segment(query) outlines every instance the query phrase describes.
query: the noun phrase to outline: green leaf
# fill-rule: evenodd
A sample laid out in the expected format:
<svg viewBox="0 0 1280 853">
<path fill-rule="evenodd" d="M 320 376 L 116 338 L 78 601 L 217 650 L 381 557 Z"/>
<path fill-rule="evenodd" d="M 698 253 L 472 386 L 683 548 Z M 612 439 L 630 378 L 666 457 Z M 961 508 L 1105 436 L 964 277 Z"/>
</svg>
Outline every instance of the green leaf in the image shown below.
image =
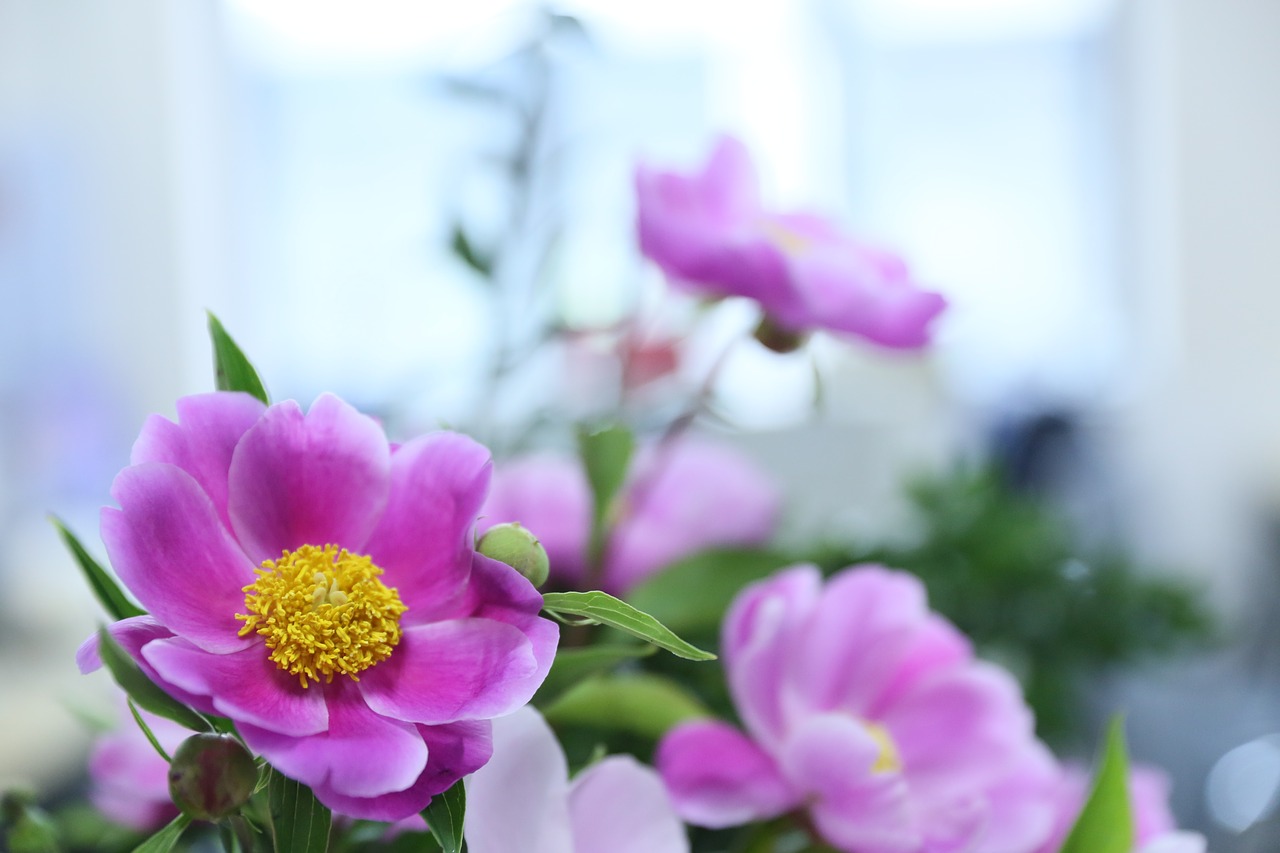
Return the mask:
<svg viewBox="0 0 1280 853">
<path fill-rule="evenodd" d="M 9 791 L 0 796 L 0 848 L 15 853 L 60 853 L 62 848 L 58 828 L 50 815 L 36 805 L 34 794 L 26 791 Z"/>
<path fill-rule="evenodd" d="M 214 353 L 216 388 L 222 391 L 237 391 L 249 393 L 264 403 L 269 403 L 269 397 L 257 372 L 241 349 L 225 330 L 219 320 L 210 312 L 208 316 L 208 326 Z"/>
<path fill-rule="evenodd" d="M 674 631 L 689 633 L 701 630 L 716 630 L 731 602 L 744 586 L 769 575 L 795 561 L 785 555 L 767 550 L 737 548 L 709 550 L 688 557 L 656 574 L 628 592 L 627 598 L 635 607 L 649 613 Z"/>
<path fill-rule="evenodd" d="M 475 271 L 485 278 L 492 278 L 493 259 L 488 255 L 475 247 L 460 224 L 454 223 L 450 247 L 455 255 Z"/>
<path fill-rule="evenodd" d="M 160 743 L 150 727 L 141 715 L 132 699 L 128 699 L 127 702 L 128 707 L 136 723 L 148 741 L 155 750 L 166 763 L 172 763 L 172 759 Z"/>
<path fill-rule="evenodd" d="M 329 848 L 329 839 L 332 816 L 330 810 L 318 801 L 308 787 L 271 769 L 268 784 L 268 799 L 275 853 L 326 853 Z"/>
<path fill-rule="evenodd" d="M 155 714 L 166 718 L 195 731 L 209 731 L 210 726 L 207 720 L 166 693 L 151 680 L 103 627 L 98 633 L 99 651 L 101 659 L 115 680 L 131 699 L 143 708 Z"/>
<path fill-rule="evenodd" d="M 463 782 L 459 780 L 447 790 L 433 797 L 421 814 L 427 823 L 432 835 L 440 845 L 444 853 L 461 853 L 463 842 L 463 827 L 465 814 L 466 798 Z"/>
<path fill-rule="evenodd" d="M 1111 720 L 1106 739 L 1104 753 L 1095 774 L 1093 786 L 1088 798 L 1060 853 L 1129 853 L 1134 847 L 1134 825 L 1128 786 L 1128 762 L 1122 718 L 1118 715 Z"/>
<path fill-rule="evenodd" d="M 609 512 L 615 498 L 625 481 L 634 447 L 634 436 L 624 425 L 615 425 L 596 431 L 580 430 L 578 434 L 579 451 L 592 493 L 593 506 L 589 556 L 591 565 L 598 565 L 605 546 Z"/>
<path fill-rule="evenodd" d="M 78 539 L 56 516 L 50 516 L 51 521 L 78 564 L 90 587 L 106 611 L 116 620 L 147 614 L 146 612 L 129 600 L 106 569 L 91 556 Z"/>
<path fill-rule="evenodd" d="M 181 814 L 164 827 L 134 849 L 133 853 L 166 853 L 173 848 L 191 821 L 186 815 Z"/>
<path fill-rule="evenodd" d="M 560 649 L 556 654 L 549 672 L 533 699 L 534 704 L 540 706 L 544 705 L 588 677 L 599 674 L 623 662 L 646 657 L 657 651 L 653 645 L 634 645 L 606 644 L 576 648 Z"/>
<path fill-rule="evenodd" d="M 602 624 L 616 628 L 653 644 L 683 658 L 699 661 L 716 659 L 716 655 L 698 648 L 683 640 L 652 616 L 602 591 L 548 593 L 544 595 L 544 608 L 554 615 L 577 617 L 585 624 Z"/>
<path fill-rule="evenodd" d="M 707 708 L 694 696 L 676 682 L 661 676 L 644 673 L 634 673 L 623 675 L 592 678 L 579 684 L 544 709 L 544 716 L 555 725 L 583 725 L 606 729 L 626 731 L 656 740 L 674 725 L 688 719 L 711 716 Z"/>
</svg>

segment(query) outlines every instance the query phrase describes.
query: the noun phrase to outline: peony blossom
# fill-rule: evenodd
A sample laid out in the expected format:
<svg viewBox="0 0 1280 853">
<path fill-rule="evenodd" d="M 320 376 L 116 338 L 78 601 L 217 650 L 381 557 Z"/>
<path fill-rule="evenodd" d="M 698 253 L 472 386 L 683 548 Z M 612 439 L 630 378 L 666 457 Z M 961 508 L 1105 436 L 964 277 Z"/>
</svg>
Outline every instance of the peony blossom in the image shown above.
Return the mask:
<svg viewBox="0 0 1280 853">
<path fill-rule="evenodd" d="M 816 215 L 768 213 L 761 205 L 755 168 L 744 145 L 731 137 L 722 137 L 701 172 L 689 175 L 663 172 L 640 166 L 636 172 L 638 234 L 641 251 L 664 270 L 677 288 L 712 297 L 743 296 L 759 303 L 774 326 L 793 335 L 816 329 L 856 336 L 889 348 L 917 349 L 929 343 L 930 324 L 946 305 L 942 296 L 918 288 L 901 258 L 850 238 Z"/>
<path fill-rule="evenodd" d="M 168 782 L 168 764 L 155 749 L 126 709 L 117 729 L 98 738 L 91 749 L 88 765 L 90 784 L 89 797 L 94 806 L 112 822 L 142 832 L 154 831 L 178 815 L 178 809 L 170 798 Z M 190 732 L 175 723 L 140 710 L 141 715 L 162 747 L 171 755 Z"/>
<path fill-rule="evenodd" d="M 493 759 L 467 780 L 467 808 L 463 826 L 469 853 L 686 853 L 690 847 L 658 774 L 627 756 L 611 756 L 587 768 L 570 783 L 564 755 L 551 729 L 535 710 L 528 708 L 493 723 Z"/>
<path fill-rule="evenodd" d="M 486 449 L 466 437 L 441 431 L 392 447 L 378 424 L 333 395 L 321 395 L 306 413 L 292 400 L 267 407 L 244 393 L 213 393 L 179 400 L 177 424 L 156 416 L 148 420 L 111 492 L 119 507 L 102 510 L 102 535 L 117 575 L 151 614 L 110 625 L 111 634 L 163 690 L 200 711 L 230 717 L 248 746 L 279 771 L 311 787 L 320 801 L 342 815 L 396 821 L 421 810 L 432 796 L 484 764 L 490 753 L 490 719 L 524 705 L 543 679 L 554 655 L 559 630 L 540 616 L 541 596 L 518 572 L 474 552 L 474 525 L 487 491 L 491 464 Z M 77 656 L 83 671 L 99 667 L 96 642 L 90 639 Z"/>
<path fill-rule="evenodd" d="M 703 440 L 686 438 L 668 445 L 648 448 L 639 455 L 618 502 L 599 580 L 588 578 L 587 556 L 591 518 L 591 494 L 585 475 L 577 459 L 548 455 L 531 456 L 498 466 L 491 495 L 483 511 L 482 530 L 500 522 L 519 521 L 537 535 L 550 557 L 552 578 L 579 588 L 595 584 L 609 592 L 623 593 L 670 564 L 703 549 L 719 546 L 763 544 L 774 535 L 781 503 L 777 489 L 757 467 L 736 451 Z"/>
<path fill-rule="evenodd" d="M 1011 776 L 1043 754 L 1032 734 L 1032 717 L 1014 680 L 1000 668 L 974 660 L 969 643 L 950 623 L 928 610 L 923 585 L 913 576 L 870 566 L 847 569 L 824 583 L 817 568 L 801 565 L 746 588 L 732 604 L 722 628 L 721 651 L 731 692 L 745 731 L 720 721 L 690 721 L 671 730 L 659 745 L 656 762 L 682 818 L 699 826 L 726 827 L 805 809 L 810 826 L 829 844 L 849 853 L 899 853 L 1032 850 L 1046 835 L 1050 816 L 1041 797 L 1008 789 Z M 999 820 L 1001 833 L 986 833 Z"/>
</svg>

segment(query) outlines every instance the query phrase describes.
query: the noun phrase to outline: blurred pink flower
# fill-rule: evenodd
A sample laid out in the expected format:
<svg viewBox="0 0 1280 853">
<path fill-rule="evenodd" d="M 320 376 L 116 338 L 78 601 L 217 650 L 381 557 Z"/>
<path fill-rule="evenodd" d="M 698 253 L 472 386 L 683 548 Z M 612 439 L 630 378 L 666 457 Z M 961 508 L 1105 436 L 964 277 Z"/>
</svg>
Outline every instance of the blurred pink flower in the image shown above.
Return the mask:
<svg viewBox="0 0 1280 853">
<path fill-rule="evenodd" d="M 824 585 L 818 569 L 802 565 L 744 589 L 732 605 L 722 628 L 721 651 L 732 696 L 746 732 L 719 721 L 692 721 L 674 728 L 659 744 L 656 762 L 683 819 L 705 827 L 726 827 L 804 809 L 812 826 L 828 844 L 851 853 L 900 853 L 1031 850 L 1047 835 L 1051 813 L 1043 806 L 1046 793 L 1015 796 L 1001 786 L 1024 765 L 1044 756 L 1032 733 L 1032 717 L 1014 680 L 1000 668 L 974 660 L 968 641 L 948 622 L 928 610 L 923 586 L 915 577 L 871 566 L 846 569 Z M 999 818 L 1004 834 L 985 847 L 984 828 Z"/>
<path fill-rule="evenodd" d="M 333 395 L 321 395 L 306 413 L 292 400 L 267 407 L 247 394 L 215 393 L 181 399 L 177 424 L 157 416 L 148 420 L 111 492 L 121 508 L 102 510 L 101 530 L 113 567 L 150 615 L 118 621 L 108 630 L 159 686 L 197 710 L 230 717 L 248 746 L 284 774 L 311 787 L 319 800 L 342 815 L 394 821 L 420 811 L 432 797 L 489 759 L 489 720 L 524 705 L 545 677 L 555 651 L 559 629 L 540 615 L 542 597 L 516 570 L 474 552 L 474 525 L 487 491 L 491 465 L 488 450 L 462 435 L 440 432 L 391 447 L 379 425 Z M 77 661 L 85 672 L 101 666 L 95 637 L 81 648 Z"/>
<path fill-rule="evenodd" d="M 780 510 L 780 494 L 764 473 L 748 459 L 732 449 L 700 439 L 685 438 L 668 445 L 650 447 L 639 453 L 619 501 L 599 583 L 604 590 L 621 594 L 677 560 L 712 546 L 759 545 L 773 537 Z M 481 532 L 498 523 L 517 521 L 534 533 L 548 551 L 553 579 L 581 589 L 587 582 L 587 557 L 591 514 L 590 491 L 579 461 L 565 456 L 541 455 L 516 459 L 498 466 L 480 525 Z"/>
<path fill-rule="evenodd" d="M 636 171 L 638 236 L 641 251 L 665 271 L 676 287 L 705 296 L 744 296 L 759 303 L 775 327 L 795 334 L 817 329 L 857 336 L 885 347 L 915 349 L 929 343 L 931 322 L 947 305 L 942 296 L 918 288 L 900 257 L 853 239 L 816 215 L 767 213 L 760 201 L 756 170 L 744 145 L 733 137 L 722 136 L 701 172 L 688 175 L 654 170 L 641 164 Z"/>
<path fill-rule="evenodd" d="M 592 765 L 569 782 L 565 757 L 552 731 L 535 709 L 527 708 L 493 722 L 493 756 L 488 764 L 466 779 L 467 799 L 464 833 L 470 853 L 684 853 L 689 849 L 684 830 L 656 773 L 628 756 L 610 756 Z"/>
<path fill-rule="evenodd" d="M 124 709 L 119 728 L 96 739 L 89 756 L 90 799 L 94 806 L 113 822 L 141 832 L 155 831 L 178 815 L 178 809 L 170 798 L 168 784 L 168 764 L 154 748 L 128 711 Z M 191 733 L 177 724 L 144 711 L 139 711 L 158 741 L 170 756 Z"/>
</svg>

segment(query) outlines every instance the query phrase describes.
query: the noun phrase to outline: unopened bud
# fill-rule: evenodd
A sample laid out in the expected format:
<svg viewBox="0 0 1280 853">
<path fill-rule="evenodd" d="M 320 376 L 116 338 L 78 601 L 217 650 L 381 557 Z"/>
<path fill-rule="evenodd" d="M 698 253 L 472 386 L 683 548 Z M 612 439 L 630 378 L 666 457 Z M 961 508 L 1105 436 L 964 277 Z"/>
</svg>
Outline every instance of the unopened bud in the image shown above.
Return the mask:
<svg viewBox="0 0 1280 853">
<path fill-rule="evenodd" d="M 213 821 L 233 814 L 248 801 L 256 786 L 258 771 L 251 754 L 232 735 L 201 733 L 186 739 L 173 755 L 169 771 L 169 790 L 174 803 L 191 819 Z"/>
<path fill-rule="evenodd" d="M 527 578 L 536 587 L 541 587 L 547 580 L 549 573 L 549 561 L 547 553 L 537 538 L 527 529 L 516 523 L 505 523 L 494 526 L 481 537 L 476 548 L 481 554 L 509 565 Z"/>
</svg>

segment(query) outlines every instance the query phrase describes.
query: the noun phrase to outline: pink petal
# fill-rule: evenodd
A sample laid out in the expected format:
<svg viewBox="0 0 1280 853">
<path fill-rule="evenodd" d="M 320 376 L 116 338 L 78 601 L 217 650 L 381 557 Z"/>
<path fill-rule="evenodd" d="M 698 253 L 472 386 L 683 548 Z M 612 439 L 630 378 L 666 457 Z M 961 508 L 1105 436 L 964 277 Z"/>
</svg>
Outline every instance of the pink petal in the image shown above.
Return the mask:
<svg viewBox="0 0 1280 853">
<path fill-rule="evenodd" d="M 1129 786 L 1135 829 L 1135 840 L 1139 845 L 1158 836 L 1162 836 L 1177 829 L 1177 823 L 1169 807 L 1170 782 L 1167 774 L 1159 768 L 1136 764 L 1130 771 Z"/>
<path fill-rule="evenodd" d="M 433 620 L 452 606 L 463 593 L 471 567 L 473 528 L 487 489 L 491 464 L 488 450 L 466 436 L 443 432 L 417 438 L 399 447 L 391 457 L 390 490 L 386 511 L 369 540 L 367 553 L 386 573 L 383 581 L 396 588 L 409 609 L 402 619 L 405 626 Z"/>
<path fill-rule="evenodd" d="M 537 536 L 548 554 L 552 576 L 570 585 L 579 585 L 584 577 L 591 518 L 590 491 L 580 463 L 575 459 L 565 456 L 540 455 L 511 460 L 499 465 L 495 470 L 492 488 L 483 510 L 479 528 L 481 534 L 496 523 L 518 522 Z"/>
<path fill-rule="evenodd" d="M 590 853 L 586 848 L 575 848 L 571 834 L 568 804 L 568 775 L 564 756 L 554 735 L 540 715 L 529 707 L 493 722 L 493 757 L 466 781 L 467 799 L 464 832 L 469 853 L 509 853 L 516 850 L 534 853 Z"/>
<path fill-rule="evenodd" d="M 435 725 L 469 719 L 487 718 L 507 713 L 526 703 L 536 688 L 527 682 L 538 667 L 528 638 L 516 627 L 490 619 L 469 618 L 416 626 L 407 629 L 390 658 L 361 673 L 358 688 L 373 711 L 395 719 Z"/>
<path fill-rule="evenodd" d="M 241 625 L 234 616 L 245 605 L 242 587 L 254 580 L 253 567 L 220 522 L 215 507 L 200 485 L 182 469 L 166 463 L 144 463 L 124 469 L 113 483 L 112 494 L 122 509 L 103 508 L 101 515 L 101 531 L 111 562 L 120 578 L 154 617 L 175 633 L 212 652 L 230 652 L 245 648 L 252 640 L 237 636 Z"/>
<path fill-rule="evenodd" d="M 148 678 L 172 697 L 206 715 L 217 714 L 209 698 L 190 693 L 163 679 L 145 658 L 142 651 L 151 641 L 174 639 L 174 635 L 151 616 L 140 616 L 118 621 L 108 626 L 107 630 L 115 641 L 129 654 Z M 86 674 L 102 667 L 103 663 L 100 656 L 98 636 L 94 633 L 81 645 L 76 654 L 76 662 L 81 672 Z"/>
<path fill-rule="evenodd" d="M 801 795 L 780 774 L 772 758 L 736 728 L 720 721 L 700 720 L 682 724 L 670 730 L 658 745 L 655 762 L 678 813 L 688 822 L 701 826 L 721 828 L 769 818 L 785 813 L 798 803 Z"/>
<path fill-rule="evenodd" d="M 229 515 L 240 543 L 256 565 L 304 545 L 336 544 L 352 552 L 361 554 L 386 505 L 389 487 L 390 453 L 386 439 L 378 424 L 333 395 L 321 395 L 305 416 L 293 400 L 273 405 L 241 439 L 233 456 L 229 473 Z"/>
<path fill-rule="evenodd" d="M 842 713 L 812 716 L 795 730 L 785 746 L 781 758 L 787 778 L 802 791 L 815 827 L 824 839 L 840 850 L 861 853 L 917 853 L 921 848 L 922 838 L 913 818 L 906 782 L 900 772 L 873 772 L 872 767 L 880 756 L 881 745 L 862 724 Z"/>
<path fill-rule="evenodd" d="M 231 529 L 227 508 L 227 479 L 234 448 L 242 436 L 262 415 L 267 407 L 251 395 L 243 393 L 218 392 L 180 398 L 176 404 L 179 420 L 174 423 L 158 415 L 149 417 L 132 449 L 131 463 L 136 464 L 147 462 L 165 462 L 176 465 L 191 475 L 211 499 L 225 528 Z"/>
<path fill-rule="evenodd" d="M 443 792 L 460 779 L 478 770 L 490 760 L 492 753 L 492 724 L 490 719 L 458 722 L 436 726 L 417 725 L 417 730 L 429 749 L 427 767 L 414 785 L 431 796 Z"/>
<path fill-rule="evenodd" d="M 803 632 L 818 601 L 822 587 L 821 575 L 814 566 L 798 566 L 778 572 L 768 579 L 748 586 L 734 601 L 723 623 L 721 646 L 730 687 L 739 713 L 749 731 L 768 748 L 780 741 L 787 729 L 782 701 Z"/>
<path fill-rule="evenodd" d="M 1022 853 L 1039 850 L 1053 832 L 1058 811 L 1057 793 L 1061 771 L 1049 750 L 1038 741 L 1031 740 L 1011 772 L 999 781 L 987 792 L 988 808 L 987 825 L 975 853 Z"/>
<path fill-rule="evenodd" d="M 590 767 L 574 780 L 569 793 L 569 808 L 574 840 L 574 853 L 685 853 L 689 848 L 683 825 L 677 817 L 662 781 L 652 769 L 641 765 L 630 756 L 611 756 Z"/>
<path fill-rule="evenodd" d="M 180 638 L 150 642 L 142 651 L 142 656 L 164 680 L 189 693 L 208 697 L 217 713 L 276 733 L 300 737 L 325 731 L 329 724 L 324 695 L 318 684 L 303 689 L 297 678 L 280 669 L 269 659 L 266 647 L 260 641 L 245 650 L 229 654 L 209 654 Z"/>
<path fill-rule="evenodd" d="M 319 798 L 322 790 L 344 797 L 365 799 L 407 790 L 416 783 L 427 766 L 428 749 L 414 725 L 380 716 L 366 706 L 352 683 L 343 678 L 322 687 L 328 707 L 329 727 L 326 732 L 302 737 L 291 737 L 249 725 L 238 727 L 248 746 L 265 757 L 279 771 L 312 787 Z"/>
</svg>

